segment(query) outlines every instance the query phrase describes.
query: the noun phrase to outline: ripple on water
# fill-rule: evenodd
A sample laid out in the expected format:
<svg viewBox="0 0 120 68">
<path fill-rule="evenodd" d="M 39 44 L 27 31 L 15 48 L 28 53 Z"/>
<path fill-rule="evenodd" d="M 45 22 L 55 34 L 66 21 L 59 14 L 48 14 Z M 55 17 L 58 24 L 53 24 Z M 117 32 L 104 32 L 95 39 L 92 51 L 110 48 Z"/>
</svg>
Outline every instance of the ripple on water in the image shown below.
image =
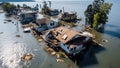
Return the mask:
<svg viewBox="0 0 120 68">
<path fill-rule="evenodd" d="M 21 57 L 25 54 L 27 53 L 31 53 L 31 49 L 30 51 L 24 43 L 10 43 L 8 42 L 7 44 L 3 45 L 4 46 L 0 49 L 2 50 L 4 50 L 0 52 L 1 54 L 0 60 L 2 60 L 2 66 L 1 64 L 2 68 L 8 67 L 6 68 L 22 68 L 27 64 L 25 62 L 21 61 Z"/>
</svg>

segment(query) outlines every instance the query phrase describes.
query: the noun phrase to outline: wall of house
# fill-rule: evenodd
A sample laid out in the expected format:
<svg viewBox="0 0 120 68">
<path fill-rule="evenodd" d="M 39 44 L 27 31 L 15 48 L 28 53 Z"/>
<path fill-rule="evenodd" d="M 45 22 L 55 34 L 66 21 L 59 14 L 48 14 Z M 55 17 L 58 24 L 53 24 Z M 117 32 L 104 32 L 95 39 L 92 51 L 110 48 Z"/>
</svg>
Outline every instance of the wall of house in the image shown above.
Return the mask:
<svg viewBox="0 0 120 68">
<path fill-rule="evenodd" d="M 37 30 L 39 32 L 40 32 L 44 31 L 48 29 L 46 25 L 42 25 L 44 26 L 40 26 Z"/>
<path fill-rule="evenodd" d="M 76 48 L 71 50 L 72 49 L 68 47 L 71 45 L 66 45 L 61 42 L 60 44 L 59 42 L 60 47 L 64 50 L 69 54 L 74 54 L 78 53 L 82 50 L 84 49 L 82 45 L 77 45 L 77 47 Z"/>
</svg>

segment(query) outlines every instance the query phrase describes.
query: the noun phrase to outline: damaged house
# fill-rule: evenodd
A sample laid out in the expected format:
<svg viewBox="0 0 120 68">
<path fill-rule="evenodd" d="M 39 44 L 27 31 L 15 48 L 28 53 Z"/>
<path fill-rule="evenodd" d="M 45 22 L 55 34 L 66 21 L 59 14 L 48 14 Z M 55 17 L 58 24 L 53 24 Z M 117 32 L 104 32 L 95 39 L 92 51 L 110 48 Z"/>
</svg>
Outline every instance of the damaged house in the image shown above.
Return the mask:
<svg viewBox="0 0 120 68">
<path fill-rule="evenodd" d="M 79 53 L 91 45 L 87 45 L 92 41 L 92 37 L 87 34 L 81 33 L 64 27 L 57 27 L 59 28 L 55 28 L 48 31 L 43 35 L 43 38 L 45 41 L 46 42 L 52 47 L 54 48 L 59 47 L 63 49 L 67 54 L 71 55 L 75 55 Z"/>
<path fill-rule="evenodd" d="M 36 22 L 37 26 L 38 24 L 38 28 L 33 29 L 38 33 L 40 33 L 46 30 L 51 29 L 57 27 L 58 23 L 55 21 L 51 20 L 47 18 L 43 18 L 41 19 L 37 19 Z"/>
<path fill-rule="evenodd" d="M 23 24 L 29 24 L 31 22 L 35 22 L 36 18 L 36 16 L 37 12 L 29 11 L 25 11 L 27 12 L 22 12 L 20 15 L 22 25 Z"/>
</svg>

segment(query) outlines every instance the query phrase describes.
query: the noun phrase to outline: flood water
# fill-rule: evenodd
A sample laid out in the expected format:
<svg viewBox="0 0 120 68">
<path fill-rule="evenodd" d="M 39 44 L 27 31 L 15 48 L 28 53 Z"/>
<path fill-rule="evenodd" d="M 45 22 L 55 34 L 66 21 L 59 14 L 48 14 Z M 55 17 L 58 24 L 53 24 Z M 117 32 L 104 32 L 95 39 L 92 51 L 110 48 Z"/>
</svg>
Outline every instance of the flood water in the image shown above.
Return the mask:
<svg viewBox="0 0 120 68">
<path fill-rule="evenodd" d="M 69 59 L 65 59 L 65 62 L 63 63 L 57 63 L 55 57 L 50 55 L 44 51 L 45 42 L 38 42 L 35 38 L 31 33 L 23 33 L 23 28 L 22 30 L 20 23 L 19 26 L 19 31 L 17 32 L 15 24 L 14 24 L 11 22 L 4 23 L 6 18 L 4 15 L 4 13 L 0 13 L 0 68 L 38 68 L 69 68 L 68 65 L 72 65 L 73 67 L 74 68 L 119 68 L 120 66 L 120 45 L 120 31 L 119 33 L 120 27 L 119 22 L 120 18 L 119 9 L 120 5 L 119 3 L 120 1 L 116 0 L 112 1 L 113 0 L 106 0 L 113 3 L 112 10 L 111 10 L 109 15 L 109 19 L 106 25 L 105 26 L 103 33 L 93 31 L 95 34 L 98 42 L 102 44 L 103 46 L 102 48 L 98 48 L 94 50 L 94 52 L 88 57 L 90 58 L 86 58 L 86 61 L 79 63 L 81 64 L 76 65 L 73 61 Z M 78 17 L 81 17 L 82 19 L 82 20 L 79 24 L 78 22 L 78 26 L 73 28 L 73 29 L 78 31 L 82 30 L 81 25 L 82 24 L 84 24 L 84 11 L 87 7 L 88 4 L 92 3 L 92 1 L 55 1 L 57 2 L 52 2 L 52 6 L 53 8 L 62 9 L 64 6 L 66 12 L 67 11 L 77 11 Z M 27 63 L 28 62 L 21 61 L 21 57 L 28 52 L 34 56 L 32 60 L 31 61 Z M 32 6 L 36 4 L 41 4 L 41 2 L 12 2 L 12 3 L 21 5 L 24 3 L 28 4 L 28 5 Z M 108 40 L 108 42 L 104 42 L 101 40 L 106 39 Z M 16 37 L 17 34 L 21 35 L 21 37 Z M 12 21 L 17 22 L 16 20 L 12 19 Z"/>
</svg>

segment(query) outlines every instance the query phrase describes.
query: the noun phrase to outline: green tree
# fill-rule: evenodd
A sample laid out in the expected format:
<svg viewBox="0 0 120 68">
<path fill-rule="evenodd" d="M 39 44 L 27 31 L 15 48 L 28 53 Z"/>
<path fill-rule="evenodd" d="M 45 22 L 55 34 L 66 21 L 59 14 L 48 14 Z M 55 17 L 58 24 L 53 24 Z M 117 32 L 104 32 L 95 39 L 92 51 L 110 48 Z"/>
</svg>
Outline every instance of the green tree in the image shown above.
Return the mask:
<svg viewBox="0 0 120 68">
<path fill-rule="evenodd" d="M 94 21 L 93 25 L 93 28 L 97 28 L 99 23 L 100 17 L 100 13 L 98 13 L 94 14 L 94 16 L 93 23 Z"/>
<path fill-rule="evenodd" d="M 99 27 L 98 26 L 98 25 L 103 24 L 105 24 L 108 20 L 108 15 L 111 9 L 112 5 L 112 3 L 105 2 L 104 0 L 94 0 L 93 4 L 89 5 L 88 6 L 85 12 L 86 20 L 86 22 L 90 25 L 91 25 L 95 28 Z M 93 7 L 89 9 L 90 6 L 91 6 Z M 93 11 L 88 11 L 91 10 Z M 91 24 L 91 22 L 92 22 L 92 23 Z"/>
<path fill-rule="evenodd" d="M 3 3 L 2 6 L 3 10 L 7 13 L 12 13 L 14 9 L 15 11 L 16 7 L 16 6 L 12 4 L 8 3 Z"/>
<path fill-rule="evenodd" d="M 100 10 L 101 16 L 100 15 L 101 19 L 100 22 L 104 24 L 108 21 L 108 15 L 111 9 L 112 5 L 112 3 L 103 3 L 100 7 L 99 12 Z"/>
</svg>

